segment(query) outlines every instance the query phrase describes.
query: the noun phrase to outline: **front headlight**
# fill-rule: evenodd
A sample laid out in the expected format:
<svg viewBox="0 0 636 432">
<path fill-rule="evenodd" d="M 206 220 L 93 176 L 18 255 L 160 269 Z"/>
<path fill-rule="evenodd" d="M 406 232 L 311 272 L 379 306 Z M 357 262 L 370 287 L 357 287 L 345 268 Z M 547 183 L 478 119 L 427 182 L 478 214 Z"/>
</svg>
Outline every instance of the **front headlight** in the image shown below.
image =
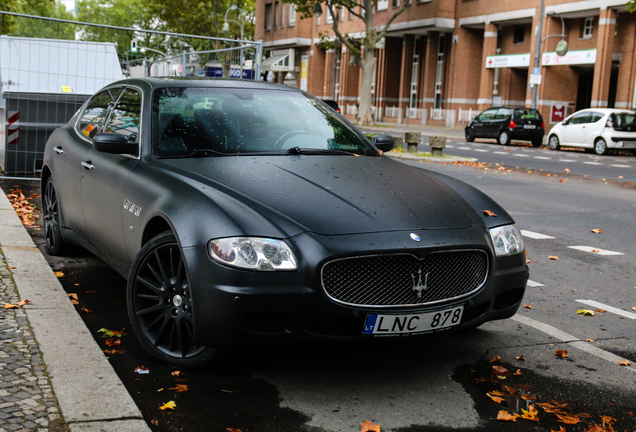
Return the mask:
<svg viewBox="0 0 636 432">
<path fill-rule="evenodd" d="M 495 247 L 495 252 L 497 256 L 508 256 L 518 254 L 524 251 L 524 245 L 522 235 L 516 225 L 507 225 L 490 229 L 489 231 Z"/>
<path fill-rule="evenodd" d="M 284 241 L 274 239 L 262 238 L 235 237 L 211 240 L 208 243 L 208 252 L 210 257 L 217 262 L 239 268 L 262 271 L 293 270 L 297 270 L 297 262 L 294 255 L 289 247 Z"/>
</svg>

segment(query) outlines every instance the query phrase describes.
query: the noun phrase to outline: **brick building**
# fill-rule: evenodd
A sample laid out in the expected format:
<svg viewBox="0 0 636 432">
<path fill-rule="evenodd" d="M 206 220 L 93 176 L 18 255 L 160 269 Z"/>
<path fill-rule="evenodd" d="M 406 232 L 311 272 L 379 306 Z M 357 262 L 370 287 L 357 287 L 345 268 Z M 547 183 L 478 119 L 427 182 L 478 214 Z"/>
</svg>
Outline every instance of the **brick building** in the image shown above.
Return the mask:
<svg viewBox="0 0 636 432">
<path fill-rule="evenodd" d="M 385 23 L 402 1 L 411 2 L 391 25 L 383 49 L 376 49 L 376 64 L 373 94 L 376 117 L 385 121 L 404 121 L 406 116 L 416 121 L 439 117 L 466 120 L 471 115 L 492 105 L 530 106 L 532 98 L 530 80 L 535 60 L 536 40 L 540 14 L 540 0 L 379 0 L 374 19 L 377 27 Z M 636 15 L 627 11 L 626 0 L 546 0 L 542 37 L 561 34 L 563 17 L 565 39 L 569 45 L 568 55 L 561 57 L 556 55 L 555 48 L 560 38 L 549 38 L 542 41 L 540 65 L 541 83 L 538 87 L 538 105 L 547 123 L 555 123 L 570 112 L 587 107 L 635 108 L 636 100 Z M 301 19 L 292 5 L 275 0 L 256 0 L 256 39 L 261 39 L 271 55 L 262 65 L 269 79 L 299 87 L 321 98 L 336 100 L 351 115 L 357 101 L 361 75 L 359 67 L 349 65 L 349 54 L 343 45 L 330 50 L 321 48 L 321 36 L 333 36 L 331 18 L 323 6 L 323 16 Z M 364 28 L 362 20 L 341 9 L 338 19 L 340 32 L 351 36 L 360 35 Z"/>
</svg>

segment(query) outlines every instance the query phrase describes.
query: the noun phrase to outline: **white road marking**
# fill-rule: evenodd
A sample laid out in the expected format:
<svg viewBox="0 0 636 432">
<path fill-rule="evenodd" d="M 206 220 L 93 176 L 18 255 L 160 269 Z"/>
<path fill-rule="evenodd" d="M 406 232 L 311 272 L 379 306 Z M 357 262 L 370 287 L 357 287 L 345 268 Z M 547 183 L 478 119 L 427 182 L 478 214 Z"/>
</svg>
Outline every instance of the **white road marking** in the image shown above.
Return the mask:
<svg viewBox="0 0 636 432">
<path fill-rule="evenodd" d="M 568 246 L 568 249 L 569 248 L 581 251 L 586 252 L 592 253 L 600 255 L 624 255 L 623 253 L 612 251 L 586 246 Z"/>
<path fill-rule="evenodd" d="M 560 162 L 577 162 L 576 160 L 568 159 L 559 159 Z"/>
<path fill-rule="evenodd" d="M 527 286 L 534 287 L 536 287 L 545 286 L 545 285 L 531 280 L 527 280 Z"/>
<path fill-rule="evenodd" d="M 450 145 L 446 145 L 446 148 L 454 148 L 454 146 Z"/>
<path fill-rule="evenodd" d="M 554 239 L 555 237 L 550 236 L 530 231 L 524 230 L 520 230 L 522 235 L 522 236 L 527 237 L 534 239 Z"/>
<path fill-rule="evenodd" d="M 602 163 L 596 162 L 583 162 L 583 164 L 596 165 L 603 165 Z"/>
<path fill-rule="evenodd" d="M 507 155 L 510 153 L 508 152 L 498 151 L 494 151 L 493 154 Z"/>
<path fill-rule="evenodd" d="M 476 149 L 473 151 L 478 152 L 489 152 L 489 150 L 483 149 Z"/>
<path fill-rule="evenodd" d="M 510 319 L 526 325 L 527 325 L 545 333 L 555 338 L 567 343 L 571 346 L 577 348 L 590 354 L 613 363 L 622 362 L 627 360 L 614 354 L 596 347 L 590 343 L 583 341 L 576 337 L 547 324 L 543 323 L 521 315 L 517 314 Z M 632 372 L 636 372 L 636 368 L 624 367 L 623 368 Z"/>
<path fill-rule="evenodd" d="M 609 166 L 612 166 L 610 167 L 626 168 L 631 168 L 631 166 L 629 165 L 613 164 Z"/>
<path fill-rule="evenodd" d="M 514 156 L 523 157 L 529 157 L 529 155 L 524 154 L 520 154 L 517 153 L 513 154 Z"/>
<path fill-rule="evenodd" d="M 470 150 L 470 147 L 459 147 L 456 149 L 466 150 Z"/>
<path fill-rule="evenodd" d="M 575 301 L 583 304 L 600 309 L 634 320 L 636 320 L 636 313 L 628 312 L 618 308 L 591 300 L 578 299 Z"/>
<path fill-rule="evenodd" d="M 533 157 L 536 159 L 549 160 L 553 159 L 550 157 L 538 156 Z"/>
</svg>

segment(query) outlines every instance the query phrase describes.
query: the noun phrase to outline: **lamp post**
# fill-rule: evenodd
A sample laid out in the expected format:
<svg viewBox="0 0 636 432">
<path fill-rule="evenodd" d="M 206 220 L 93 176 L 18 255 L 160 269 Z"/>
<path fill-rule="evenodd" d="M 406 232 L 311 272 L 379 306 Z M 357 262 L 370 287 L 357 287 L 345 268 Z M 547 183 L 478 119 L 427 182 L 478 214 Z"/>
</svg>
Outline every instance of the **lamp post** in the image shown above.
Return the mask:
<svg viewBox="0 0 636 432">
<path fill-rule="evenodd" d="M 566 37 L 564 31 L 565 30 L 563 17 L 559 14 L 555 12 L 548 13 L 547 16 L 558 15 L 561 19 L 562 27 L 562 31 L 560 35 L 550 35 L 542 38 L 542 31 L 545 5 L 544 4 L 544 0 L 541 0 L 540 11 L 540 15 L 537 36 L 534 67 L 536 69 L 540 68 L 541 48 L 542 44 L 546 39 L 554 37 L 562 37 L 556 48 L 556 52 L 558 56 L 563 56 L 567 54 L 568 48 L 567 42 L 563 39 Z M 533 83 L 531 108 L 537 109 L 538 89 L 538 85 Z"/>
<path fill-rule="evenodd" d="M 140 52 L 144 53 L 145 51 L 149 51 L 157 53 L 163 56 L 163 58 L 159 60 L 151 61 L 149 67 L 148 66 L 147 76 L 150 76 L 150 68 L 152 64 L 153 63 L 158 62 L 162 60 L 166 60 L 169 66 L 170 62 L 170 61 L 165 59 L 169 57 L 168 56 L 167 54 L 161 51 L 154 49 L 146 47 L 139 47 L 140 51 Z M 145 57 L 143 61 L 146 61 Z"/>
<path fill-rule="evenodd" d="M 235 5 L 231 5 L 226 11 L 224 21 L 222 28 L 222 33 L 228 33 L 230 30 L 229 26 L 229 22 L 237 23 L 240 27 L 240 36 L 241 42 L 244 38 L 244 26 L 246 19 L 245 15 L 242 10 L 242 9 Z M 243 79 L 244 61 L 244 54 L 243 47 L 241 44 L 240 55 L 240 78 Z M 228 13 L 233 10 L 237 10 L 237 19 L 240 19 L 240 21 L 228 19 Z"/>
</svg>

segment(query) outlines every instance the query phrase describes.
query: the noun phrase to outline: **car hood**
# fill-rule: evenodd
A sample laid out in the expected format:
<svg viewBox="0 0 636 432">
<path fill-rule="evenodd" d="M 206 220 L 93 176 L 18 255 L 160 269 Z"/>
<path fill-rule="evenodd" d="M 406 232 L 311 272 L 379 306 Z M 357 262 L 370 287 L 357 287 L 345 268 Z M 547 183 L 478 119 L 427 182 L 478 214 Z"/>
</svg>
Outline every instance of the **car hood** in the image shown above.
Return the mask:
<svg viewBox="0 0 636 432">
<path fill-rule="evenodd" d="M 470 228 L 474 223 L 450 191 L 426 171 L 393 161 L 385 157 L 319 156 L 302 155 L 298 156 L 262 156 L 218 157 L 187 159 L 165 159 L 161 161 L 171 166 L 170 170 L 229 195 L 260 213 L 273 211 L 290 219 L 310 231 L 324 235 L 336 235 L 404 230 L 439 229 L 457 229 Z"/>
</svg>

